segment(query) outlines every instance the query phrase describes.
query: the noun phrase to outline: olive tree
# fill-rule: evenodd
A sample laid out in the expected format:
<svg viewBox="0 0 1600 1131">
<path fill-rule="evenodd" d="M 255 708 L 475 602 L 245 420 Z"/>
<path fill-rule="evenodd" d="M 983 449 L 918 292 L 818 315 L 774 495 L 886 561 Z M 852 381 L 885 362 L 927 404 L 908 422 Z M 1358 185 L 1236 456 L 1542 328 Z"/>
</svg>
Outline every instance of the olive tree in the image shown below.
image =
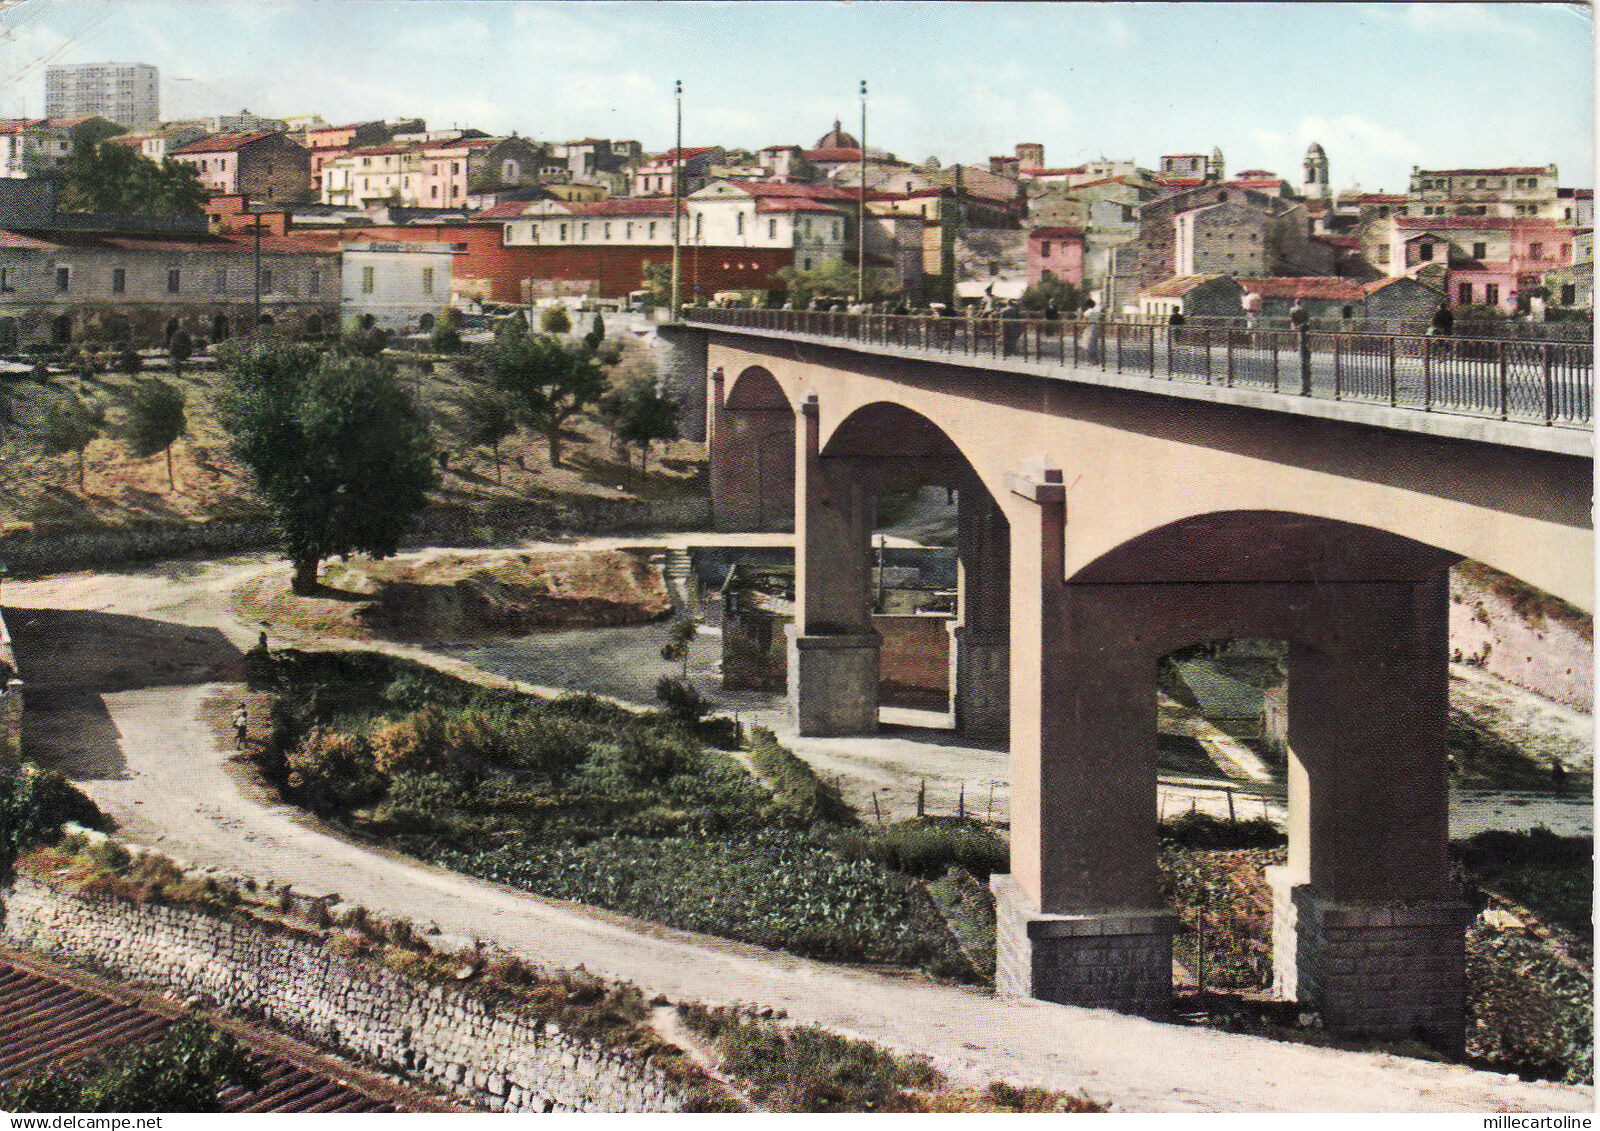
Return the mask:
<svg viewBox="0 0 1600 1131">
<path fill-rule="evenodd" d="M 158 378 L 150 378 L 139 383 L 129 397 L 125 437 L 131 452 L 138 458 L 146 458 L 165 451 L 170 490 L 175 485 L 171 449 L 173 443 L 187 433 L 186 396 L 182 389 Z"/>
</svg>

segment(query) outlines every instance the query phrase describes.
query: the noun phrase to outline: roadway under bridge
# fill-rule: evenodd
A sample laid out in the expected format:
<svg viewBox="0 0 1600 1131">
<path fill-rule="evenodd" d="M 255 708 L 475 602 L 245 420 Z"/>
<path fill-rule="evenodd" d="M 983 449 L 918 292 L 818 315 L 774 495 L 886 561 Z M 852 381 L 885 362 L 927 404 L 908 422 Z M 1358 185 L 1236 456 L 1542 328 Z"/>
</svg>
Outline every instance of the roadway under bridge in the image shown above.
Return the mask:
<svg viewBox="0 0 1600 1131">
<path fill-rule="evenodd" d="M 1462 1044 L 1466 910 L 1449 885 L 1447 850 L 1447 568 L 1464 557 L 1488 564 L 1586 609 L 1593 609 L 1591 345 L 1330 334 L 752 311 L 692 311 L 686 322 L 705 333 L 713 510 L 719 529 L 791 529 L 796 536 L 796 619 L 789 645 L 790 699 L 802 734 L 873 733 L 878 723 L 878 639 L 871 626 L 871 537 L 878 495 L 934 483 L 957 491 L 960 574 L 954 699 L 959 728 L 1009 738 L 1012 785 L 1011 874 L 996 877 L 1001 992 L 1159 1016 L 1170 1008 L 1172 919 L 1157 890 L 1156 679 L 1159 659 L 1186 645 L 1251 636 L 1289 642 L 1289 859 L 1275 874 L 1274 956 L 1279 991 L 1321 1010 L 1331 1029 Z"/>
</svg>

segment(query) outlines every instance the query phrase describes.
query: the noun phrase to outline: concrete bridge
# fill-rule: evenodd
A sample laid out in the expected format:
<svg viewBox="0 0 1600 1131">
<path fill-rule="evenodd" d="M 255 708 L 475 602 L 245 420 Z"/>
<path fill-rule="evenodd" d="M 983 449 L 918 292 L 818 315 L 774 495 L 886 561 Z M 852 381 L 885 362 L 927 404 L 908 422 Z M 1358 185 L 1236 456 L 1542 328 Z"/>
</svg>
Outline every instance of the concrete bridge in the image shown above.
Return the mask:
<svg viewBox="0 0 1600 1131">
<path fill-rule="evenodd" d="M 1275 973 L 1280 992 L 1321 1009 L 1330 1028 L 1462 1044 L 1466 909 L 1448 883 L 1446 755 L 1448 566 L 1471 557 L 1590 610 L 1593 591 L 1589 346 L 1389 339 L 1256 335 L 1200 339 L 1158 328 L 878 318 L 754 311 L 688 313 L 705 335 L 713 508 L 719 528 L 795 529 L 797 619 L 790 643 L 790 697 L 802 734 L 871 734 L 878 724 L 878 639 L 871 629 L 870 542 L 878 494 L 935 483 L 957 491 L 960 580 L 955 691 L 957 726 L 974 733 L 1009 736 L 1012 783 L 1011 874 L 996 877 L 1000 991 L 1159 1016 L 1170 1007 L 1172 915 L 1161 905 L 1157 884 L 1156 679 L 1158 660 L 1181 646 L 1245 636 L 1289 643 L 1289 861 L 1273 873 Z"/>
</svg>

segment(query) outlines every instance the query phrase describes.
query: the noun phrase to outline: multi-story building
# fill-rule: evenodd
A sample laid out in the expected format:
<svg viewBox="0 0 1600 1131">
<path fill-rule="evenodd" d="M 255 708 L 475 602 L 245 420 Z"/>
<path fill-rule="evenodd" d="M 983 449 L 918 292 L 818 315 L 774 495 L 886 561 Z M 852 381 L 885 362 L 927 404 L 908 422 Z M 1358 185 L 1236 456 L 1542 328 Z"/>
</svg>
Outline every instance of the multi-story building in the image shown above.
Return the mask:
<svg viewBox="0 0 1600 1131">
<path fill-rule="evenodd" d="M 1312 239 L 1305 203 L 1227 183 L 1197 185 L 1141 205 L 1137 237 L 1129 245 L 1138 257 L 1129 294 L 1138 293 L 1170 277 L 1202 274 L 1277 276 L 1307 276 L 1332 275 L 1336 261 L 1335 249 Z"/>
<path fill-rule="evenodd" d="M 23 178 L 66 165 L 71 153 L 70 131 L 64 124 L 46 119 L 0 119 L 0 178 Z"/>
<path fill-rule="evenodd" d="M 1546 273 L 1543 282 L 1548 292 L 1548 303 L 1552 306 L 1593 310 L 1593 230 L 1589 229 L 1575 233 L 1573 241 L 1573 260 L 1570 264 Z"/>
<path fill-rule="evenodd" d="M 1557 195 L 1561 214 L 1556 218 L 1580 228 L 1593 228 L 1593 190 L 1584 188 L 1558 188 Z"/>
<path fill-rule="evenodd" d="M 668 151 L 635 169 L 632 176 L 632 196 L 671 195 L 675 193 L 674 182 L 680 163 L 684 179 L 684 196 L 708 184 L 710 167 L 726 163 L 726 150 L 720 146 L 710 146 Z"/>
<path fill-rule="evenodd" d="M 398 331 L 431 328 L 436 313 L 451 301 L 454 248 L 435 242 L 372 241 L 351 241 L 341 245 L 341 311 L 345 325 L 354 318 L 360 325 Z"/>
<path fill-rule="evenodd" d="M 421 146 L 388 144 L 353 148 L 325 162 L 322 168 L 321 202 L 327 204 L 360 207 L 387 202 L 403 206 L 416 206 L 418 189 L 422 180 L 423 152 Z"/>
<path fill-rule="evenodd" d="M 1210 156 L 1198 153 L 1165 154 L 1160 157 L 1157 179 L 1169 187 L 1180 190 L 1224 179 L 1225 166 L 1221 149 L 1214 149 Z"/>
<path fill-rule="evenodd" d="M 1082 229 L 1068 226 L 1044 226 L 1034 228 L 1029 232 L 1027 250 L 1027 278 L 1030 285 L 1039 283 L 1046 275 L 1077 285 L 1082 283 L 1084 276 L 1084 233 Z"/>
<path fill-rule="evenodd" d="M 309 150 L 289 140 L 282 132 L 259 132 L 243 134 L 224 134 L 208 137 L 171 150 L 169 156 L 174 160 L 194 168 L 207 192 L 213 194 L 245 194 L 258 201 L 281 202 L 298 198 L 307 192 L 310 165 Z"/>
<path fill-rule="evenodd" d="M 12 319 L 22 339 L 62 344 L 82 339 L 126 339 L 142 345 L 169 340 L 180 329 L 199 339 L 217 340 L 249 328 L 256 309 L 256 265 L 259 261 L 262 322 L 291 333 L 318 333 L 336 326 L 339 312 L 339 257 L 336 245 L 324 237 L 263 235 L 258 260 L 254 238 L 240 234 L 215 235 L 207 231 L 204 217 L 181 225 L 166 217 L 150 218 L 151 224 L 130 223 L 129 218 L 62 214 L 46 225 L 0 230 L 0 319 Z"/>
<path fill-rule="evenodd" d="M 236 114 L 218 114 L 195 120 L 194 124 L 199 125 L 208 133 L 236 133 L 283 132 L 288 130 L 288 123 L 284 120 L 256 115 L 244 108 Z"/>
<path fill-rule="evenodd" d="M 148 131 L 129 133 L 109 138 L 110 142 L 135 148 L 142 156 L 160 163 L 176 149 L 205 137 L 208 131 L 197 125 L 183 125 Z"/>
<path fill-rule="evenodd" d="M 1429 170 L 1413 167 L 1405 215 L 1415 218 L 1461 217 L 1514 217 L 1562 220 L 1565 206 L 1559 197 L 1556 166 L 1552 164 L 1542 167 L 1473 168 Z"/>
<path fill-rule="evenodd" d="M 1550 219 L 1476 216 L 1432 218 L 1391 217 L 1385 274 L 1417 276 L 1433 280 L 1441 276 L 1449 301 L 1455 304 L 1484 304 L 1513 310 L 1518 296 L 1542 285 L 1545 275 L 1574 263 L 1575 229 Z"/>
<path fill-rule="evenodd" d="M 141 130 L 155 125 L 160 119 L 159 72 L 156 67 L 140 63 L 87 63 L 47 66 L 45 82 L 45 117 L 52 118 L 99 116 L 129 129 Z"/>
</svg>

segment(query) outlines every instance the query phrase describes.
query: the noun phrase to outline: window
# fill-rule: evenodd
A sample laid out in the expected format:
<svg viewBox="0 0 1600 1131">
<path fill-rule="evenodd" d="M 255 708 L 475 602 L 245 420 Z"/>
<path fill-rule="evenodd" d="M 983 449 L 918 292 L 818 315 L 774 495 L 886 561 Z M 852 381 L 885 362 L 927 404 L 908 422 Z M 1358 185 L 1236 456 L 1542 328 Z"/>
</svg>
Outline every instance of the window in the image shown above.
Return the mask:
<svg viewBox="0 0 1600 1131">
<path fill-rule="evenodd" d="M 1542 258 L 1543 252 L 1543 247 L 1542 242 L 1532 242 L 1529 246 L 1529 253 L 1530 257 L 1535 259 Z"/>
<path fill-rule="evenodd" d="M 270 293 L 272 290 L 273 278 L 273 272 L 269 269 L 263 269 L 260 273 L 260 288 L 263 293 Z"/>
<path fill-rule="evenodd" d="M 1376 252 L 1376 262 L 1380 264 L 1388 264 L 1390 260 L 1390 245 L 1386 244 L 1377 245 Z"/>
<path fill-rule="evenodd" d="M 125 292 L 125 287 L 126 277 L 124 268 L 118 267 L 112 269 L 112 292 L 115 294 L 121 294 Z"/>
<path fill-rule="evenodd" d="M 567 240 L 568 230 L 568 224 L 562 223 L 559 227 L 559 239 L 563 241 Z"/>
<path fill-rule="evenodd" d="M 363 266 L 361 274 L 361 293 L 366 294 L 374 293 L 375 285 L 375 268 L 372 266 Z"/>
<path fill-rule="evenodd" d="M 1484 300 L 1487 305 L 1497 305 L 1499 301 L 1499 288 L 1497 284 L 1486 284 L 1484 290 Z"/>
<path fill-rule="evenodd" d="M 207 160 L 201 160 L 199 164 L 201 172 L 207 172 Z"/>
<path fill-rule="evenodd" d="M 502 169 L 502 181 L 507 182 L 512 182 L 518 180 L 520 176 L 520 168 L 517 162 L 511 159 L 508 159 L 503 162 Z"/>
<path fill-rule="evenodd" d="M 439 194 L 437 185 L 431 185 L 429 195 L 431 199 L 437 199 Z"/>
<path fill-rule="evenodd" d="M 736 234 L 741 236 L 744 232 L 744 227 L 745 215 L 742 210 L 735 213 L 736 221 Z"/>
<path fill-rule="evenodd" d="M 434 268 L 430 267 L 425 267 L 422 271 L 422 289 L 424 294 L 432 295 L 434 292 Z"/>
<path fill-rule="evenodd" d="M 768 231 L 768 239 L 774 239 L 777 237 L 777 223 L 775 218 L 769 218 Z"/>
<path fill-rule="evenodd" d="M 811 258 L 804 258 L 803 270 L 812 270 L 813 262 Z"/>
<path fill-rule="evenodd" d="M 1472 254 L 1475 259 L 1482 259 L 1486 258 L 1487 252 L 1485 242 L 1474 242 Z"/>
<path fill-rule="evenodd" d="M 13 268 L 0 267 L 0 293 L 10 293 L 14 292 L 14 283 Z"/>
<path fill-rule="evenodd" d="M 632 229 L 632 222 L 630 221 L 625 222 L 625 228 L 624 239 L 631 241 L 633 236 Z"/>
<path fill-rule="evenodd" d="M 308 292 L 314 294 L 320 293 L 321 272 L 317 269 L 312 269 L 309 274 L 308 285 Z"/>
<path fill-rule="evenodd" d="M 167 271 L 167 293 L 178 294 L 181 288 L 181 274 L 180 269 L 172 268 Z"/>
<path fill-rule="evenodd" d="M 459 174 L 460 168 L 460 162 L 452 162 L 451 167 L 451 174 L 455 175 Z"/>
<path fill-rule="evenodd" d="M 1431 261 L 1434 257 L 1434 246 L 1430 243 L 1423 243 L 1418 246 L 1418 256 L 1421 261 Z"/>
<path fill-rule="evenodd" d="M 656 222 L 649 222 L 648 229 L 648 237 L 653 239 L 656 235 Z"/>
<path fill-rule="evenodd" d="M 1487 178 L 1478 178 L 1476 182 L 1476 188 L 1487 188 Z"/>
<path fill-rule="evenodd" d="M 611 238 L 611 222 L 605 222 L 603 226 L 603 237 L 608 240 Z"/>
<path fill-rule="evenodd" d="M 1560 304 L 1564 306 L 1571 306 L 1575 304 L 1576 296 L 1576 289 L 1575 284 L 1562 284 L 1560 290 Z"/>
<path fill-rule="evenodd" d="M 1564 263 L 1570 261 L 1570 256 L 1571 244 L 1564 243 L 1559 246 L 1559 255 L 1560 261 Z"/>
<path fill-rule="evenodd" d="M 1472 293 L 1473 289 L 1471 283 L 1459 283 L 1457 293 L 1457 302 L 1461 304 L 1468 304 L 1472 302 Z"/>
<path fill-rule="evenodd" d="M 1041 242 L 1041 257 L 1049 257 L 1051 252 L 1051 246 L 1050 241 L 1046 240 Z"/>
<path fill-rule="evenodd" d="M 69 290 L 70 280 L 70 268 L 64 266 L 57 267 L 55 276 L 56 286 L 56 291 L 63 294 Z"/>
</svg>

